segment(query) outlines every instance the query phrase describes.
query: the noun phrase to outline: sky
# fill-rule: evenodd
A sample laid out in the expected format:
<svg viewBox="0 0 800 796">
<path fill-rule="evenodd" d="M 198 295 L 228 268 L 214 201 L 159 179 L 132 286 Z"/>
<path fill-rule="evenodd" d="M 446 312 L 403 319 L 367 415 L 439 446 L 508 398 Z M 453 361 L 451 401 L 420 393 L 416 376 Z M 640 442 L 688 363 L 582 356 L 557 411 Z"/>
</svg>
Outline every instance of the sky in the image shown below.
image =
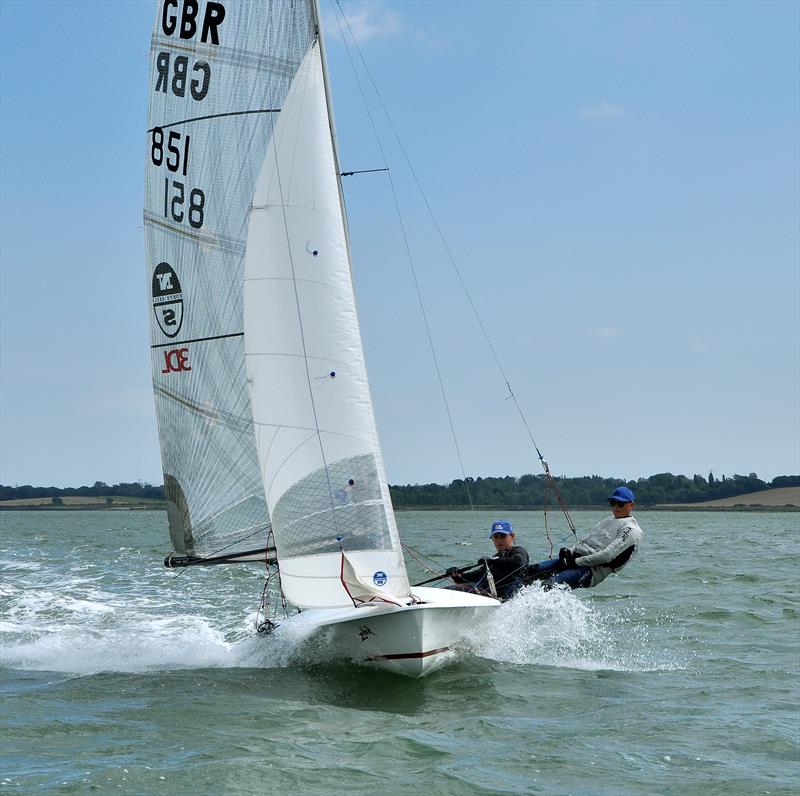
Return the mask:
<svg viewBox="0 0 800 796">
<path fill-rule="evenodd" d="M 661 472 L 778 475 L 800 472 L 800 8 L 798 2 L 458 2 L 374 1 L 342 3 L 361 50 L 537 444 L 556 474 L 638 478 Z M 150 380 L 148 277 L 144 265 L 142 215 L 149 44 L 155 2 L 1 1 L 0 6 L 0 379 L 0 483 L 57 486 L 163 480 Z M 390 484 L 448 482 L 463 475 L 443 405 L 387 180 L 380 172 L 345 179 L 356 295 L 378 428 Z M 369 103 L 391 167 L 467 476 L 539 473 L 538 459 L 374 95 Z M 342 169 L 382 168 L 382 159 L 329 0 L 322 1 Z"/>
</svg>

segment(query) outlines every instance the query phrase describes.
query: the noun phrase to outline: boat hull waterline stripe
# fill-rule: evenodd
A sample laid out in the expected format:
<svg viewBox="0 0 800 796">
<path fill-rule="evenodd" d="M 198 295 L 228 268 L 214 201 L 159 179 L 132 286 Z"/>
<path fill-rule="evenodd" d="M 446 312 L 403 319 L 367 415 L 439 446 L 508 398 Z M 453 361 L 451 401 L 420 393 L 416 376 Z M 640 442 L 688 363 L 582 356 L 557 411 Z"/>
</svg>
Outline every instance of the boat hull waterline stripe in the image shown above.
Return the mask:
<svg viewBox="0 0 800 796">
<path fill-rule="evenodd" d="M 365 659 L 368 661 L 395 660 L 404 660 L 425 658 L 430 656 L 447 652 L 451 650 L 451 647 L 447 646 L 427 651 L 410 653 L 403 653 L 375 656 Z"/>
</svg>

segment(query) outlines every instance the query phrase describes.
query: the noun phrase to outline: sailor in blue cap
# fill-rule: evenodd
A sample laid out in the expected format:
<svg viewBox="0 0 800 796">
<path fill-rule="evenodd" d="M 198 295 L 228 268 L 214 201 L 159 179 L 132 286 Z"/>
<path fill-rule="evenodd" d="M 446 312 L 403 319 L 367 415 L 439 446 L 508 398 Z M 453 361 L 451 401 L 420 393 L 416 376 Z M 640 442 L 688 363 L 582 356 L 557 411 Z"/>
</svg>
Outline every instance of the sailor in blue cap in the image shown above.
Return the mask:
<svg viewBox="0 0 800 796">
<path fill-rule="evenodd" d="M 632 514 L 635 498 L 633 491 L 625 486 L 619 486 L 607 499 L 613 515 L 599 522 L 589 535 L 573 548 L 561 548 L 558 559 L 551 559 L 529 567 L 530 580 L 545 580 L 547 586 L 565 584 L 573 588 L 592 587 L 597 585 L 609 575 L 622 569 L 638 549 L 643 538 L 643 531 Z"/>
<path fill-rule="evenodd" d="M 462 572 L 453 566 L 445 573 L 454 580 L 455 586 L 450 588 L 466 591 L 491 594 L 502 599 L 508 599 L 523 585 L 521 580 L 528 568 L 529 556 L 526 549 L 516 544 L 516 538 L 511 523 L 505 520 L 497 520 L 491 524 L 490 537 L 495 547 L 496 553 L 493 557 L 481 557 L 478 561 L 479 567 L 473 572 Z"/>
</svg>

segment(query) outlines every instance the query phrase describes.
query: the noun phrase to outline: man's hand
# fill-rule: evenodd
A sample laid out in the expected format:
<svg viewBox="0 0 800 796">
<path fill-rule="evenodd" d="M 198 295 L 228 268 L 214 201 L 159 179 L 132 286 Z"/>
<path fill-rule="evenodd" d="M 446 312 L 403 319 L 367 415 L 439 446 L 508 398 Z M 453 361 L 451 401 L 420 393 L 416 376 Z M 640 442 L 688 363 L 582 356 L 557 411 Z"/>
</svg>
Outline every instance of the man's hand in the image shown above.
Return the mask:
<svg viewBox="0 0 800 796">
<path fill-rule="evenodd" d="M 561 566 L 564 570 L 573 568 L 576 566 L 575 561 L 575 555 L 573 551 L 568 548 L 561 548 L 559 551 L 559 561 Z"/>
<path fill-rule="evenodd" d="M 459 571 L 457 567 L 451 567 L 446 570 L 445 574 L 452 579 L 454 583 L 460 584 L 465 582 Z"/>
<path fill-rule="evenodd" d="M 490 557 L 485 556 L 480 558 L 479 558 L 477 564 L 487 566 L 489 561 L 490 561 Z"/>
</svg>

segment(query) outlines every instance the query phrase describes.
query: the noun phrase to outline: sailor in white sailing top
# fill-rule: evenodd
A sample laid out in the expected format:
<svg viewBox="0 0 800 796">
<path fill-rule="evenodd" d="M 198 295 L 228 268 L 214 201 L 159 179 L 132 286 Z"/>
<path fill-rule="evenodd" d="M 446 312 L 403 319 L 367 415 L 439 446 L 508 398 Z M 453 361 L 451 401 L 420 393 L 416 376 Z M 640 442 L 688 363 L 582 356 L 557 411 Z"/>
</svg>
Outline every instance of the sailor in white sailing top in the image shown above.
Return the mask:
<svg viewBox="0 0 800 796">
<path fill-rule="evenodd" d="M 589 535 L 573 548 L 561 548 L 558 558 L 544 561 L 529 567 L 530 580 L 545 580 L 547 586 L 566 584 L 572 588 L 595 587 L 610 574 L 623 568 L 638 549 L 643 539 L 643 532 L 633 514 L 635 495 L 628 487 L 620 486 L 607 498 L 613 515 L 599 522 Z"/>
</svg>

